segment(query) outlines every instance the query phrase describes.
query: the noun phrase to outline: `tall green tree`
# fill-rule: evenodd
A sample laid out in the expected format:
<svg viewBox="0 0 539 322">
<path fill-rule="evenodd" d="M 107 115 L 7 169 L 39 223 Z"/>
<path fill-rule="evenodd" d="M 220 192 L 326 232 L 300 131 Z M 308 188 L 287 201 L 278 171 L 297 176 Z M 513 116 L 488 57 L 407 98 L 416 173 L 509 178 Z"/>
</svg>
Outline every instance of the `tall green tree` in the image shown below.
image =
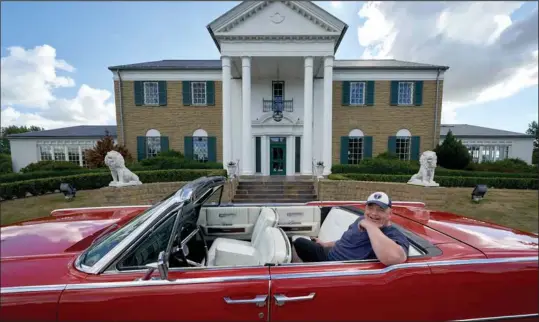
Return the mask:
<svg viewBox="0 0 539 322">
<path fill-rule="evenodd" d="M 526 133 L 527 134 L 534 136 L 534 148 L 532 158 L 532 163 L 535 164 L 539 163 L 539 139 L 538 122 L 536 121 L 532 121 L 528 126 Z"/>
<path fill-rule="evenodd" d="M 436 152 L 437 156 L 437 163 L 442 167 L 449 169 L 463 169 L 467 167 L 472 159 L 470 154 L 467 148 L 463 144 L 461 140 L 457 140 L 450 130 L 447 134 L 441 145 L 437 145 L 434 151 Z"/>
<path fill-rule="evenodd" d="M 9 135 L 29 132 L 40 131 L 44 130 L 44 128 L 37 126 L 32 125 L 31 127 L 26 126 L 22 126 L 10 125 L 12 126 L 4 127 L 0 128 L 0 153 L 10 154 L 10 148 L 9 141 L 7 137 Z"/>
</svg>

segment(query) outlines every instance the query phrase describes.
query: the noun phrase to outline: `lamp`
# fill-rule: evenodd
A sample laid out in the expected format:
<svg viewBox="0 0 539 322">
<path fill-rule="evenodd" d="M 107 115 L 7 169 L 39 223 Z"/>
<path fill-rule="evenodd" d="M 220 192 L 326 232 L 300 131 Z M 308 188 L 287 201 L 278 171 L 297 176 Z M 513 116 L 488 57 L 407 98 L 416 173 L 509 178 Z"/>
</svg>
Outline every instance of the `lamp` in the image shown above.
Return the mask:
<svg viewBox="0 0 539 322">
<path fill-rule="evenodd" d="M 486 185 L 476 185 L 471 195 L 472 197 L 472 201 L 477 202 L 478 202 L 483 199 L 487 191 L 488 190 Z"/>
<path fill-rule="evenodd" d="M 76 190 L 71 184 L 67 183 L 61 183 L 60 187 L 60 191 L 63 192 L 66 200 L 71 201 L 74 197 L 75 199 L 76 191 Z"/>
</svg>

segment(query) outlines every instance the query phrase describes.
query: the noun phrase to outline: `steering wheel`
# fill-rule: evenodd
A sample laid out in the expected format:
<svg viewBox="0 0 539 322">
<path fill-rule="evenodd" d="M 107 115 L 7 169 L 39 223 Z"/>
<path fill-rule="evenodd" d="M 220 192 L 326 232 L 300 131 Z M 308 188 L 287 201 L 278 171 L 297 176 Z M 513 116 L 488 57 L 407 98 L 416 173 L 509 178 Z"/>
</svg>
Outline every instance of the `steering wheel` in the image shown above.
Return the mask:
<svg viewBox="0 0 539 322">
<path fill-rule="evenodd" d="M 203 234 L 202 228 L 198 225 L 192 232 L 187 235 L 185 239 L 181 240 L 181 231 L 178 235 L 178 240 L 179 238 L 177 249 L 173 254 L 174 258 L 180 262 L 186 263 L 189 267 L 201 267 L 205 265 L 202 263 L 207 263 L 208 259 L 208 249 L 206 241 Z M 198 263 L 186 258 L 189 254 L 189 250 L 187 246 L 188 242 L 197 235 L 199 235 L 203 241 L 205 254 L 204 255 L 204 261 Z M 180 254 L 179 259 L 177 255 L 177 254 Z"/>
</svg>

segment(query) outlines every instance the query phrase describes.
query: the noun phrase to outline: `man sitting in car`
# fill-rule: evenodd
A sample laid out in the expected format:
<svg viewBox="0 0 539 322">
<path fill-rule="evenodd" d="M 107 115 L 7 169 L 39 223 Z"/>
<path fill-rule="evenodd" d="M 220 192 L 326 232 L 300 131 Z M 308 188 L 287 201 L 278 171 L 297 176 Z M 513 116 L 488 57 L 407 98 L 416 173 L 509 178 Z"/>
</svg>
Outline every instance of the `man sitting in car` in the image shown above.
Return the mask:
<svg viewBox="0 0 539 322">
<path fill-rule="evenodd" d="M 391 200 L 387 194 L 382 192 L 375 192 L 368 197 L 364 216 L 360 216 L 343 234 L 338 241 L 322 242 L 317 239 L 311 240 L 304 238 L 298 238 L 293 243 L 298 259 L 295 255 L 294 262 L 344 261 L 351 260 L 376 259 L 386 265 L 392 265 L 405 262 L 407 258 L 409 243 L 406 237 L 396 228 L 391 223 L 392 205 Z"/>
</svg>

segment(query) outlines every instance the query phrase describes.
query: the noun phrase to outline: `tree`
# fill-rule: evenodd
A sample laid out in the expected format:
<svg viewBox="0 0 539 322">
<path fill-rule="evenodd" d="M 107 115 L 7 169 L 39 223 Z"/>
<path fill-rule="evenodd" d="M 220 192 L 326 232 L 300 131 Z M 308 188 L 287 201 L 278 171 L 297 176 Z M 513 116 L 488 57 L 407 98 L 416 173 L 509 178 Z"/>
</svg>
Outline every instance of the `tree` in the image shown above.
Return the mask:
<svg viewBox="0 0 539 322">
<path fill-rule="evenodd" d="M 532 158 L 532 163 L 535 164 L 539 163 L 539 136 L 538 125 L 537 121 L 532 121 L 528 126 L 526 133 L 527 134 L 534 136 L 534 148 Z"/>
<path fill-rule="evenodd" d="M 126 163 L 132 162 L 132 158 L 126 147 L 122 145 L 114 144 L 114 140 L 112 136 L 109 135 L 108 131 L 106 131 L 105 135 L 102 139 L 97 142 L 95 148 L 91 149 L 85 151 L 85 157 L 89 168 L 96 168 L 105 166 L 104 159 L 107 153 L 112 150 L 119 152 L 123 156 Z"/>
<path fill-rule="evenodd" d="M 468 150 L 462 143 L 461 140 L 457 140 L 450 130 L 441 145 L 437 145 L 434 151 L 436 152 L 437 156 L 438 165 L 445 168 L 450 169 L 464 169 L 468 166 L 472 159 Z"/>
<path fill-rule="evenodd" d="M 33 125 L 29 127 L 25 126 L 21 126 L 11 125 L 12 126 L 4 127 L 0 128 L 0 153 L 5 153 L 10 154 L 10 148 L 9 141 L 7 137 L 9 135 L 29 132 L 40 131 L 44 130 L 44 128 Z"/>
</svg>

